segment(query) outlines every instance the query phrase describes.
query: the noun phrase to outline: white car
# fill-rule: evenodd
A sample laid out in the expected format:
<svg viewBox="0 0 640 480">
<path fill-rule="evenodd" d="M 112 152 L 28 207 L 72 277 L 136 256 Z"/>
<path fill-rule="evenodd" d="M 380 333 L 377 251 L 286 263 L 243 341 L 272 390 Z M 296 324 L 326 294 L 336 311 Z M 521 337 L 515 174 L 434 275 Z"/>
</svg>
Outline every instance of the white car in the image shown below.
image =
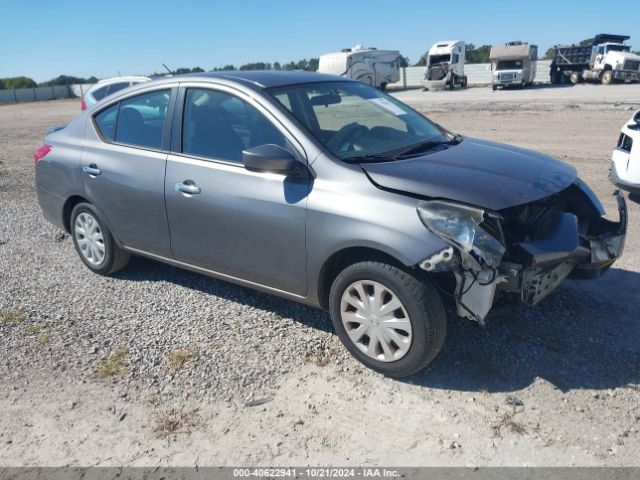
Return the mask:
<svg viewBox="0 0 640 480">
<path fill-rule="evenodd" d="M 616 147 L 613 152 L 609 178 L 615 185 L 636 195 L 640 195 L 640 110 L 623 127 Z"/>
<path fill-rule="evenodd" d="M 89 89 L 83 96 L 81 104 L 81 109 L 84 110 L 91 107 L 105 97 L 130 86 L 140 83 L 146 82 L 151 80 L 150 78 L 142 76 L 124 76 L 100 80 Z"/>
</svg>

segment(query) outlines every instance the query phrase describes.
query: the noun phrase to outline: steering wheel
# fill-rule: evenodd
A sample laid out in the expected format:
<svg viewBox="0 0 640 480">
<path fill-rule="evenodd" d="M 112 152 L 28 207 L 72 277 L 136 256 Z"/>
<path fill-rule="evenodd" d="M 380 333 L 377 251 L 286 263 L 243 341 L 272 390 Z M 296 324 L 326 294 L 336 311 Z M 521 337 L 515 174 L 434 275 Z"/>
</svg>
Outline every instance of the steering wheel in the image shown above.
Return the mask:
<svg viewBox="0 0 640 480">
<path fill-rule="evenodd" d="M 356 135 L 370 131 L 367 127 L 355 122 L 353 122 L 344 126 L 329 139 L 327 146 L 334 151 L 343 151 L 342 147 L 346 147 Z"/>
</svg>

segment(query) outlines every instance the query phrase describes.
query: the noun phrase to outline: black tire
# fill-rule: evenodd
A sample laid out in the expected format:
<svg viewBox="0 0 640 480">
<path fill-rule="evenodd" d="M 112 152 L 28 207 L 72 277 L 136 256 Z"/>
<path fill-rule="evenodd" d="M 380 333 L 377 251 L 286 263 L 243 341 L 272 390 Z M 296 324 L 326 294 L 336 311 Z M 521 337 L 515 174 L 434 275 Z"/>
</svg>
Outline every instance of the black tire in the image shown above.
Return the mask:
<svg viewBox="0 0 640 480">
<path fill-rule="evenodd" d="M 570 79 L 571 83 L 575 85 L 580 83 L 581 81 L 581 76 L 579 73 L 575 72 L 573 72 L 570 77 Z"/>
<path fill-rule="evenodd" d="M 335 278 L 330 291 L 329 304 L 332 323 L 342 343 L 355 358 L 369 368 L 390 377 L 399 378 L 414 374 L 425 368 L 436 356 L 443 346 L 446 334 L 446 314 L 440 294 L 428 279 L 420 280 L 402 269 L 381 262 L 367 261 L 354 264 L 346 268 Z M 412 340 L 407 352 L 397 360 L 387 362 L 374 359 L 360 350 L 350 338 L 342 321 L 341 310 L 342 296 L 349 286 L 360 280 L 378 282 L 392 291 L 402 303 L 408 315 L 412 331 Z"/>
<path fill-rule="evenodd" d="M 73 209 L 70 216 L 70 228 L 74 246 L 80 258 L 87 267 L 95 273 L 103 275 L 109 275 L 125 268 L 129 261 L 129 253 L 125 250 L 118 246 L 113 237 L 106 224 L 94 206 L 88 203 L 79 203 Z M 76 221 L 82 213 L 90 216 L 97 222 L 98 228 L 102 236 L 104 249 L 104 257 L 98 264 L 90 262 L 83 252 L 79 244 L 79 236 L 76 228 Z"/>
<path fill-rule="evenodd" d="M 492 89 L 493 91 L 497 91 L 497 87 L 498 89 L 497 85 L 492 85 Z"/>
<path fill-rule="evenodd" d="M 466 88 L 468 84 L 468 81 L 467 76 L 463 76 L 462 83 L 462 88 Z"/>
<path fill-rule="evenodd" d="M 455 90 L 455 76 L 452 72 L 449 83 L 449 88 L 451 91 Z"/>
<path fill-rule="evenodd" d="M 608 70 L 604 71 L 601 77 L 601 83 L 604 85 L 609 85 L 614 82 L 613 81 L 614 79 L 612 70 Z"/>
<path fill-rule="evenodd" d="M 387 87 L 387 83 L 386 82 L 382 82 L 384 83 L 381 83 L 380 88 L 381 91 L 385 91 Z"/>
</svg>

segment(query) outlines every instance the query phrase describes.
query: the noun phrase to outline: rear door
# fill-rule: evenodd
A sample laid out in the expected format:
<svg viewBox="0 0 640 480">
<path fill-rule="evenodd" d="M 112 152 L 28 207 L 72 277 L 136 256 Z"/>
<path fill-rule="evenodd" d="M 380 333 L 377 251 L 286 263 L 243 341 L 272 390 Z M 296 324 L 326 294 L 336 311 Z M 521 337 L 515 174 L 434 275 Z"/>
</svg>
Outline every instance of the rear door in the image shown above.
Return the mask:
<svg viewBox="0 0 640 480">
<path fill-rule="evenodd" d="M 306 204 L 310 180 L 292 178 L 281 174 L 250 172 L 242 164 L 242 149 L 266 144 L 278 144 L 298 154 L 302 151 L 294 146 L 295 141 L 259 103 L 239 92 L 221 86 L 215 89 L 195 86 L 182 88 L 177 102 L 172 151 L 167 160 L 165 195 L 174 257 L 179 261 L 236 278 L 300 295 L 306 292 L 306 257 L 305 234 Z"/>
<path fill-rule="evenodd" d="M 86 195 L 103 214 L 116 238 L 125 246 L 163 256 L 171 256 L 170 241 L 164 199 L 164 178 L 169 138 L 172 98 L 177 93 L 170 88 L 159 88 L 126 98 L 110 105 L 96 113 L 88 127 L 81 164 Z"/>
</svg>

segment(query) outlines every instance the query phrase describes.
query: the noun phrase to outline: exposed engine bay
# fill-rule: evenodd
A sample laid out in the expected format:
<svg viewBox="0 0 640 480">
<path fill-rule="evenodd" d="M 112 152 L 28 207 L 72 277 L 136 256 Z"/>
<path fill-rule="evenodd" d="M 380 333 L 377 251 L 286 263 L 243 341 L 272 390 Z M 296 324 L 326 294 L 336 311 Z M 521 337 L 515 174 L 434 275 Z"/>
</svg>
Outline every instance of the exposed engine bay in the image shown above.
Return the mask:
<svg viewBox="0 0 640 480">
<path fill-rule="evenodd" d="M 595 278 L 605 272 L 623 252 L 627 225 L 627 210 L 623 195 L 616 190 L 619 218 L 617 222 L 605 219 L 603 208 L 594 193 L 582 181 L 578 180 L 558 193 L 530 203 L 494 212 L 474 207 L 437 200 L 426 202 L 418 208 L 418 214 L 427 228 L 451 245 L 420 262 L 420 267 L 427 272 L 450 272 L 455 278 L 454 297 L 458 314 L 482 324 L 497 299 L 508 296 L 517 298 L 526 305 L 535 305 L 546 297 L 566 278 Z"/>
</svg>

